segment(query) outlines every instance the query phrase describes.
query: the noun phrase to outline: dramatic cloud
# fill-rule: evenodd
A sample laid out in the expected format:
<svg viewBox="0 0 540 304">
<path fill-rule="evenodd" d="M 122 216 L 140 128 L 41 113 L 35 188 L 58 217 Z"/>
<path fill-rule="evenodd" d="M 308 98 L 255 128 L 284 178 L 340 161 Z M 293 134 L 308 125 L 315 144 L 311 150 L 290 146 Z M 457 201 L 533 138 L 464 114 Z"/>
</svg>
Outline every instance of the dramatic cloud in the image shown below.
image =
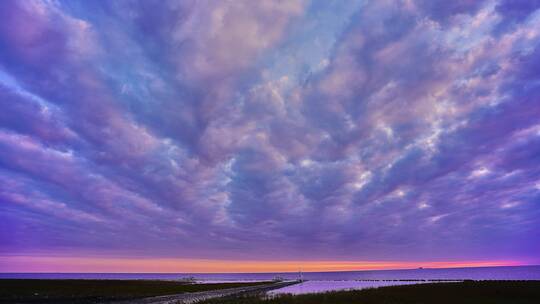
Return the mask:
<svg viewBox="0 0 540 304">
<path fill-rule="evenodd" d="M 339 1 L 9 1 L 0 1 L 0 243 L 0 255 L 36 256 L 47 255 L 213 259 L 285 260 L 506 260 L 538 264 L 540 251 L 540 1 Z"/>
</svg>

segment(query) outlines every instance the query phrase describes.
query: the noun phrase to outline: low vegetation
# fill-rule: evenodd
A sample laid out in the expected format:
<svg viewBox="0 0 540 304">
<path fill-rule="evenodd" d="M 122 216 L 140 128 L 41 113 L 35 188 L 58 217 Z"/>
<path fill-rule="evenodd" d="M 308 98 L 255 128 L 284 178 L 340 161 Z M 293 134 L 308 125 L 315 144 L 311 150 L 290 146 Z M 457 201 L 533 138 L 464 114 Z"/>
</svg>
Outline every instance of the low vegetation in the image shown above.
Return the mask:
<svg viewBox="0 0 540 304">
<path fill-rule="evenodd" d="M 182 281 L 123 280 L 50 280 L 28 279 L 0 279 L 0 303 L 56 303 L 60 304 L 69 303 L 85 304 L 119 300 L 124 300 L 155 296 L 212 290 L 230 288 L 251 286 L 263 284 L 268 284 L 268 282 L 230 283 L 192 284 Z"/>
<path fill-rule="evenodd" d="M 295 295 L 284 295 L 266 299 L 260 296 L 253 295 L 240 297 L 232 297 L 210 300 L 203 303 L 205 304 L 324 304 L 429 304 L 433 303 L 440 304 L 536 304 L 540 303 L 540 281 L 464 281 L 466 282 L 442 283 L 432 283 L 412 285 L 382 287 L 378 288 L 353 291 L 340 291 L 315 294 Z"/>
</svg>

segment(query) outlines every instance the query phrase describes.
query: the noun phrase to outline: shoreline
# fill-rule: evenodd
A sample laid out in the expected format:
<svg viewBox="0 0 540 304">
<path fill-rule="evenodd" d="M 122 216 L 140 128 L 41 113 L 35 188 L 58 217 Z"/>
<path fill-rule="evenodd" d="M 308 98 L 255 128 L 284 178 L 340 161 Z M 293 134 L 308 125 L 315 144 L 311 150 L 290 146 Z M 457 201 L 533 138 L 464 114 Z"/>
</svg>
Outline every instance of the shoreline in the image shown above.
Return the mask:
<svg viewBox="0 0 540 304">
<path fill-rule="evenodd" d="M 540 303 L 540 280 L 466 280 L 449 282 L 444 280 L 357 280 L 369 282 L 414 282 L 419 284 L 397 284 L 392 286 L 368 287 L 361 289 L 337 290 L 292 295 L 286 293 L 276 294 L 269 297 L 267 291 L 279 289 L 286 286 L 305 282 L 295 281 L 272 283 L 267 282 L 192 284 L 178 281 L 152 280 L 75 280 L 35 279 L 0 279 L 0 303 L 56 303 L 60 304 L 75 303 L 83 304 L 112 303 L 124 304 L 129 303 L 198 303 L 221 304 L 268 304 L 281 303 L 285 304 L 320 303 L 336 304 L 343 303 L 379 304 L 388 303 L 373 298 L 375 293 L 381 299 L 398 297 L 408 303 L 406 299 L 432 299 L 426 303 L 444 303 L 445 298 L 454 299 L 458 303 L 469 303 L 455 297 L 456 295 L 467 294 L 478 303 Z M 507 298 L 506 294 L 521 301 L 513 302 L 500 302 L 497 297 Z M 330 298 L 335 302 L 323 302 Z"/>
<path fill-rule="evenodd" d="M 397 304 L 411 304 L 426 303 L 449 304 L 533 304 L 540 303 L 540 280 L 516 281 L 518 280 L 504 281 L 493 280 L 485 281 L 478 281 L 469 280 L 460 282 L 423 283 L 411 285 L 399 285 L 356 290 L 334 291 L 319 293 L 302 294 L 298 295 L 284 294 L 268 297 L 255 296 L 249 297 L 232 297 L 210 300 L 201 303 L 206 304 Z"/>
</svg>

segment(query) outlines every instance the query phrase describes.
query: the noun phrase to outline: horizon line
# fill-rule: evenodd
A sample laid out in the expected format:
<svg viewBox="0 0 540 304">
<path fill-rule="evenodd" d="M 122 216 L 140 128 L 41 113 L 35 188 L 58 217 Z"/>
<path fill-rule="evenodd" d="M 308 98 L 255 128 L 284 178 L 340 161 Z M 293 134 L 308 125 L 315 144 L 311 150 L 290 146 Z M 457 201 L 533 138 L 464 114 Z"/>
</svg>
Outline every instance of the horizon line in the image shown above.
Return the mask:
<svg viewBox="0 0 540 304">
<path fill-rule="evenodd" d="M 298 273 L 299 271 L 286 271 L 264 272 L 29 272 L 25 271 L 13 272 L 4 272 L 0 270 L 0 274 L 262 274 L 285 273 Z M 451 267 L 421 267 L 421 269 L 452 269 L 475 268 L 483 268 L 506 267 L 540 267 L 540 264 L 520 264 L 518 265 L 504 265 L 482 266 L 473 266 Z M 406 270 L 415 270 L 420 268 L 393 268 L 389 269 L 361 269 L 351 270 L 329 271 L 301 271 L 303 273 L 322 273 L 345 272 L 381 271 Z"/>
<path fill-rule="evenodd" d="M 134 273 L 148 273 L 173 274 L 177 273 L 192 274 L 246 273 L 295 273 L 300 271 L 305 272 L 339 272 L 389 270 L 402 270 L 422 268 L 427 269 L 460 268 L 522 266 L 537 266 L 537 263 L 528 263 L 524 261 L 498 260 L 487 261 L 477 260 L 447 261 L 337 261 L 330 260 L 308 261 L 266 261 L 246 260 L 242 261 L 197 259 L 151 258 L 95 258 L 73 257 L 46 257 L 24 256 L 3 256 L 0 262 L 0 273 Z"/>
</svg>

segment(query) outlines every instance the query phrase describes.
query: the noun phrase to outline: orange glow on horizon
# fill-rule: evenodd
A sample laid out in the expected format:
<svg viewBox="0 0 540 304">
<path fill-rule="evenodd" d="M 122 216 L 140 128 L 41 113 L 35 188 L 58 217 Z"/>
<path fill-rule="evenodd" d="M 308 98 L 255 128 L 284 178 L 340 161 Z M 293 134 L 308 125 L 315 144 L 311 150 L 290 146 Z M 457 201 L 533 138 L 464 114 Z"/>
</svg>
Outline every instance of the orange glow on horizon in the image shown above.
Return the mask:
<svg viewBox="0 0 540 304">
<path fill-rule="evenodd" d="M 97 258 L 75 257 L 46 257 L 24 256 L 5 256 L 0 258 L 0 272 L 85 272 L 118 273 L 253 273 L 276 272 L 296 272 L 300 269 L 305 272 L 344 271 L 398 269 L 408 269 L 421 267 L 428 268 L 446 268 L 469 267 L 498 266 L 515 266 L 523 264 L 515 261 L 468 261 L 422 262 L 376 261 L 241 261 L 219 260 L 187 259 L 155 259 L 133 258 Z"/>
</svg>

